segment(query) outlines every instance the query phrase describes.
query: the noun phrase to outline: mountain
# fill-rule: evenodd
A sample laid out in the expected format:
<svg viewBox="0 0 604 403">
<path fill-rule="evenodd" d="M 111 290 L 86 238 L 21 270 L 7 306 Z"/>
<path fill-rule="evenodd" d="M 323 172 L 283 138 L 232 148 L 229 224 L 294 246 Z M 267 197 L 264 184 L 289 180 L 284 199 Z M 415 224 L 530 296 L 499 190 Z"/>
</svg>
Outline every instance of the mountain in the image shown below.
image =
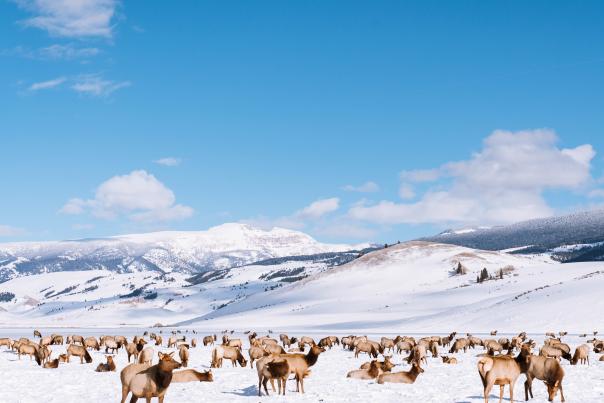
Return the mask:
<svg viewBox="0 0 604 403">
<path fill-rule="evenodd" d="M 229 268 L 267 259 L 288 256 L 347 251 L 355 249 L 363 249 L 369 245 L 322 244 L 302 232 L 273 227 L 269 232 L 246 224 L 228 223 L 202 231 L 178 232 L 172 231 L 127 235 L 96 239 L 87 239 L 68 241 L 6 243 L 0 245 L 0 283 L 24 275 L 51 272 L 91 270 L 106 270 L 119 273 L 152 272 L 163 274 L 176 272 L 190 275 L 213 270 Z"/>
<path fill-rule="evenodd" d="M 458 230 L 448 230 L 435 236 L 423 238 L 421 240 L 445 243 L 486 250 L 496 250 L 517 249 L 514 253 L 550 253 L 553 258 L 565 262 L 592 261 L 604 260 L 604 210 L 593 210 L 561 216 L 531 220 L 504 226 L 469 228 Z"/>
</svg>

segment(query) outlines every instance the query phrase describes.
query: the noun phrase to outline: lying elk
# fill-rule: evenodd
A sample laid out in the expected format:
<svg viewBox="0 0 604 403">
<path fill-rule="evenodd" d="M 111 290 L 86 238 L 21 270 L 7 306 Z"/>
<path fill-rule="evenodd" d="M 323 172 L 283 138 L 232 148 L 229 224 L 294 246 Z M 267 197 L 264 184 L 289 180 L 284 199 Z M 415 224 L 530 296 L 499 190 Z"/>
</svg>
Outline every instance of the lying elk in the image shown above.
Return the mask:
<svg viewBox="0 0 604 403">
<path fill-rule="evenodd" d="M 370 362 L 369 368 L 363 369 L 353 370 L 347 373 L 347 378 L 366 380 L 374 379 L 383 373 L 383 372 L 379 363 L 376 359 Z"/>
<path fill-rule="evenodd" d="M 95 370 L 97 372 L 112 372 L 116 371 L 116 366 L 113 360 L 113 356 L 107 354 L 106 358 L 107 362 L 105 363 L 100 363 Z"/>
<path fill-rule="evenodd" d="M 52 369 L 58 368 L 59 364 L 59 359 L 57 358 L 58 359 L 51 360 L 47 362 L 43 365 L 43 368 Z"/>
<path fill-rule="evenodd" d="M 394 369 L 395 363 L 394 365 L 391 361 L 392 356 L 384 356 L 384 361 L 377 361 L 377 363 L 380 368 L 383 372 L 390 372 L 393 367 Z M 373 361 L 371 362 L 367 362 L 361 365 L 359 369 L 369 369 L 370 366 Z"/>
<path fill-rule="evenodd" d="M 456 358 L 455 357 L 441 356 L 443 363 L 448 364 L 456 364 L 458 363 Z"/>
<path fill-rule="evenodd" d="M 412 367 L 410 371 L 397 372 L 393 373 L 384 373 L 380 375 L 377 380 L 377 384 L 392 383 L 398 383 L 413 384 L 419 375 L 424 372 L 419 363 L 415 361 L 412 363 Z"/>
<path fill-rule="evenodd" d="M 198 382 L 213 382 L 213 375 L 211 370 L 200 372 L 193 369 L 185 369 L 187 370 L 174 371 L 172 374 L 172 383 Z"/>
<path fill-rule="evenodd" d="M 164 354 L 159 351 L 159 363 L 155 365 L 151 366 L 144 364 L 130 364 L 123 369 L 120 374 L 120 378 L 122 385 L 122 396 L 121 403 L 125 403 L 128 394 L 132 393 L 131 403 L 136 402 L 138 398 L 144 397 L 149 403 L 152 397 L 157 397 L 159 402 L 162 403 L 172 380 L 174 370 L 180 368 L 181 364 L 172 358 L 173 352 L 169 354 Z"/>
</svg>

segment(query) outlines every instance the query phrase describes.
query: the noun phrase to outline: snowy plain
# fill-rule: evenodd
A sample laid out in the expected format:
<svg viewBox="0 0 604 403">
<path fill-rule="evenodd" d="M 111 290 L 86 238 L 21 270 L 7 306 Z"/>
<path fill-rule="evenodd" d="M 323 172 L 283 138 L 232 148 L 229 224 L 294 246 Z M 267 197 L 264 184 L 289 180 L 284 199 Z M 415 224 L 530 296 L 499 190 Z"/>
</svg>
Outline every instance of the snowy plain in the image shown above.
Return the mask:
<svg viewBox="0 0 604 403">
<path fill-rule="evenodd" d="M 440 358 L 429 358 L 425 370 L 412 385 L 402 384 L 390 384 L 380 385 L 375 382 L 347 379 L 346 372 L 357 368 L 369 359 L 364 355 L 354 359 L 354 352 L 344 350 L 339 346 L 335 346 L 321 355 L 311 374 L 305 381 L 306 394 L 295 393 L 295 381 L 288 381 L 286 396 L 277 396 L 271 392 L 270 396 L 257 397 L 257 375 L 255 369 L 237 367 L 233 369 L 228 362 L 221 368 L 212 370 L 214 377 L 214 383 L 199 383 L 172 384 L 166 396 L 166 402 L 268 402 L 272 401 L 317 402 L 436 402 L 467 403 L 483 402 L 481 382 L 476 369 L 477 354 L 483 353 L 482 348 L 454 355 L 460 360 L 458 365 L 443 364 Z M 17 355 L 0 347 L 0 372 L 2 376 L 2 403 L 26 403 L 117 402 L 120 398 L 120 387 L 119 372 L 126 364 L 126 355 L 123 350 L 117 354 L 117 373 L 95 373 L 94 367 L 105 360 L 103 352 L 92 351 L 93 364 L 80 364 L 78 360 L 62 365 L 57 369 L 43 369 L 28 358 L 17 359 Z M 604 401 L 604 362 L 599 362 L 597 355 L 591 352 L 591 365 L 572 366 L 564 359 L 562 364 L 566 374 L 563 385 L 567 402 L 595 403 Z M 107 334 L 140 335 L 145 329 L 43 329 L 43 334 L 61 330 L 62 334 L 100 335 Z M 191 356 L 189 367 L 201 371 L 209 369 L 212 346 L 199 346 L 190 350 Z M 547 401 L 546 389 L 542 382 L 534 381 L 533 388 L 535 398 L 531 402 L 540 403 Z M 31 329 L 2 329 L 0 335 L 14 337 L 25 336 L 31 338 Z M 394 354 L 393 360 L 397 365 L 393 371 L 406 371 L 411 367 L 403 361 L 404 355 Z M 523 374 L 516 383 L 515 400 L 524 401 Z M 573 346 L 584 343 L 587 339 L 572 335 L 563 340 Z M 244 355 L 247 355 L 247 337 L 242 334 L 233 334 L 244 341 Z M 62 353 L 66 346 L 53 346 L 53 355 Z M 394 337 L 390 334 L 369 334 L 371 338 L 379 340 L 382 335 Z M 306 333 L 317 340 L 326 333 Z M 543 335 L 528 335 L 539 342 L 543 342 Z M 492 401 L 498 401 L 497 390 L 491 394 Z M 161 351 L 174 351 L 163 347 Z M 476 334 L 481 338 L 488 335 Z M 197 334 L 198 340 L 204 334 Z M 512 333 L 501 336 L 511 337 Z"/>
</svg>

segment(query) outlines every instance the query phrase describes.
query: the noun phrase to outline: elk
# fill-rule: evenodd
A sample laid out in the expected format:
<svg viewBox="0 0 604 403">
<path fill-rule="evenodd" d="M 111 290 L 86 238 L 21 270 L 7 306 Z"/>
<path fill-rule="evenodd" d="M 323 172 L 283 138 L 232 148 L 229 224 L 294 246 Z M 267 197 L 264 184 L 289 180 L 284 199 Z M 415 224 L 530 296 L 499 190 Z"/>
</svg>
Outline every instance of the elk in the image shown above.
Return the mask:
<svg viewBox="0 0 604 403">
<path fill-rule="evenodd" d="M 53 334 L 49 337 L 51 337 L 51 345 L 60 345 L 64 344 L 64 341 L 63 336 L 54 334 Z"/>
<path fill-rule="evenodd" d="M 441 356 L 443 363 L 448 364 L 457 364 L 457 360 L 455 357 Z"/>
<path fill-rule="evenodd" d="M 583 364 L 587 363 L 588 366 L 589 364 L 589 348 L 590 347 L 585 344 L 584 344 L 577 347 L 573 356 L 571 363 L 572 365 L 576 365 L 578 363 Z"/>
<path fill-rule="evenodd" d="M 213 375 L 211 370 L 202 372 L 199 372 L 193 369 L 185 369 L 187 370 L 174 371 L 172 374 L 172 383 L 198 382 L 213 382 Z"/>
<path fill-rule="evenodd" d="M 493 357 L 488 356 L 480 358 L 477 364 L 478 371 L 482 381 L 484 389 L 484 395 L 485 403 L 488 403 L 491 390 L 494 385 L 500 385 L 500 403 L 503 397 L 504 387 L 508 383 L 510 390 L 510 401 L 513 403 L 513 392 L 515 383 L 521 371 L 520 366 L 516 359 L 508 356 L 499 356 Z"/>
<path fill-rule="evenodd" d="M 196 348 L 197 346 L 197 341 L 194 337 L 192 340 L 191 338 L 191 346 L 192 348 Z"/>
<path fill-rule="evenodd" d="M 0 346 L 5 346 L 9 349 L 11 349 L 13 345 L 13 340 L 10 338 L 0 338 Z"/>
<path fill-rule="evenodd" d="M 384 373 L 378 376 L 377 382 L 378 384 L 391 383 L 400 383 L 413 384 L 419 375 L 424 372 L 420 365 L 417 361 L 412 362 L 412 367 L 410 371 L 405 371 L 393 373 Z"/>
<path fill-rule="evenodd" d="M 390 372 L 393 367 L 394 369 L 395 363 L 394 365 L 391 361 L 392 356 L 384 356 L 384 361 L 380 362 L 380 361 L 377 362 L 380 368 L 383 372 Z M 371 362 L 366 362 L 360 366 L 360 369 L 369 369 Z"/>
<path fill-rule="evenodd" d="M 111 351 L 112 349 L 112 353 L 115 354 L 119 348 L 119 346 L 117 342 L 113 336 L 102 336 L 100 339 L 100 346 L 104 346 L 105 348 L 105 353 L 108 354 L 110 349 Z"/>
<path fill-rule="evenodd" d="M 498 332 L 497 330 L 494 330 L 490 332 L 491 337 L 492 336 L 496 336 Z"/>
<path fill-rule="evenodd" d="M 50 358 L 52 352 L 49 347 L 45 346 L 40 346 L 39 348 L 38 346 L 36 353 L 35 358 L 38 365 L 42 365 L 46 363 Z"/>
<path fill-rule="evenodd" d="M 69 357 L 72 356 L 76 356 L 80 358 L 81 364 L 83 364 L 85 359 L 86 363 L 92 363 L 92 358 L 88 352 L 85 347 L 79 345 L 71 344 L 70 344 L 67 349 L 67 356 L 68 354 L 67 362 L 69 362 Z"/>
<path fill-rule="evenodd" d="M 269 344 L 264 346 L 264 349 L 267 353 L 272 354 L 281 354 L 285 353 L 285 351 L 280 345 L 276 344 Z"/>
<path fill-rule="evenodd" d="M 80 343 L 80 345 L 84 346 L 84 339 L 82 336 L 78 335 L 72 335 L 67 337 L 67 343 L 70 344 Z"/>
<path fill-rule="evenodd" d="M 100 349 L 99 343 L 95 337 L 93 336 L 91 336 L 84 339 L 83 343 L 84 347 L 88 348 L 92 348 L 97 351 L 101 350 Z"/>
<path fill-rule="evenodd" d="M 307 336 L 303 336 L 298 343 L 300 349 L 303 350 L 307 344 L 311 346 L 315 345 L 316 344 L 313 339 Z"/>
<path fill-rule="evenodd" d="M 410 354 L 407 358 L 407 363 L 412 363 L 412 361 L 416 361 L 419 363 L 423 362 L 427 365 L 426 349 L 424 344 L 419 344 L 415 346 L 414 346 Z"/>
<path fill-rule="evenodd" d="M 21 355 L 29 355 L 32 360 L 35 356 L 37 359 L 38 346 L 37 344 L 33 344 L 20 342 L 17 348 L 17 352 L 18 354 L 19 360 L 21 359 Z"/>
<path fill-rule="evenodd" d="M 464 350 L 464 354 L 466 352 L 469 344 L 468 339 L 464 338 L 458 338 L 453 344 L 453 345 L 449 351 L 450 354 L 456 353 L 460 350 Z"/>
<path fill-rule="evenodd" d="M 285 358 L 289 364 L 290 372 L 296 376 L 296 391 L 299 392 L 304 393 L 304 377 L 309 374 L 309 368 L 316 363 L 320 354 L 326 350 L 314 343 L 307 354 L 298 353 L 294 354 L 281 354 L 274 356 L 276 357 Z"/>
<path fill-rule="evenodd" d="M 204 346 L 210 345 L 214 345 L 215 340 L 215 336 L 204 336 L 202 340 Z"/>
<path fill-rule="evenodd" d="M 400 340 L 396 345 L 396 350 L 397 354 L 399 354 L 404 351 L 407 352 L 411 351 L 413 347 L 413 346 L 410 342 Z"/>
<path fill-rule="evenodd" d="M 368 354 L 374 358 L 378 358 L 378 353 L 383 353 L 383 347 L 378 343 L 370 341 L 362 341 L 357 343 L 355 347 L 355 358 L 358 358 L 359 353 L 363 352 Z"/>
<path fill-rule="evenodd" d="M 179 357 L 181 361 L 182 365 L 185 369 L 188 365 L 189 357 L 189 351 L 188 347 L 184 344 L 181 344 L 179 348 Z"/>
<path fill-rule="evenodd" d="M 173 352 L 169 354 L 164 354 L 159 351 L 159 363 L 155 365 L 151 366 L 144 364 L 130 364 L 123 369 L 120 374 L 120 378 L 122 385 L 122 396 L 121 403 L 125 403 L 128 394 L 132 393 L 131 403 L 136 402 L 138 398 L 144 397 L 149 403 L 152 397 L 157 397 L 159 402 L 163 403 L 165 395 L 169 387 L 172 380 L 174 370 L 180 368 L 181 364 L 172 358 Z"/>
<path fill-rule="evenodd" d="M 152 360 L 154 353 L 154 349 L 151 347 L 146 347 L 139 353 L 138 358 L 138 363 L 141 364 L 150 365 L 152 364 Z"/>
<path fill-rule="evenodd" d="M 241 339 L 231 339 L 225 344 L 228 346 L 232 347 L 236 347 L 240 349 L 242 348 L 242 343 Z"/>
<path fill-rule="evenodd" d="M 134 341 L 126 345 L 126 349 L 128 360 L 129 364 L 130 362 L 130 358 L 133 357 L 133 362 L 137 362 L 140 353 L 143 349 L 146 342 L 144 339 L 141 338 L 136 340 L 136 344 Z"/>
<path fill-rule="evenodd" d="M 37 330 L 35 330 L 33 331 L 33 335 L 34 339 L 36 337 L 42 338 L 42 337 L 41 333 Z"/>
<path fill-rule="evenodd" d="M 548 400 L 553 401 L 559 388 L 561 396 L 561 402 L 566 401 L 563 394 L 562 381 L 564 377 L 564 371 L 557 359 L 532 355 L 530 350 L 530 346 L 522 346 L 520 355 L 521 357 L 520 364 L 521 372 L 526 375 L 526 380 L 524 384 L 525 390 L 525 400 L 529 400 L 529 395 L 533 399 L 532 384 L 533 379 L 538 379 L 544 381 L 548 390 Z"/>
<path fill-rule="evenodd" d="M 43 365 L 43 368 L 47 368 L 50 369 L 58 368 L 59 364 L 59 360 L 58 358 L 47 362 Z"/>
<path fill-rule="evenodd" d="M 212 350 L 211 368 L 221 368 L 223 358 L 230 359 L 233 367 L 237 366 L 237 362 L 241 367 L 245 367 L 248 363 L 242 354 L 240 349 L 236 347 L 227 346 L 223 345 L 219 345 Z"/>
<path fill-rule="evenodd" d="M 318 344 L 320 347 L 324 347 L 324 348 L 328 347 L 330 349 L 332 348 L 333 344 L 330 337 L 321 338 Z"/>
<path fill-rule="evenodd" d="M 370 362 L 369 368 L 365 369 L 363 368 L 357 370 L 353 370 L 347 373 L 347 378 L 366 380 L 374 379 L 383 373 L 380 364 L 376 359 Z"/>
<path fill-rule="evenodd" d="M 253 364 L 255 360 L 258 360 L 268 355 L 269 354 L 266 350 L 261 347 L 253 346 L 251 346 L 249 350 L 250 364 L 250 368 L 253 369 Z"/>
<path fill-rule="evenodd" d="M 290 338 L 287 334 L 280 334 L 280 339 L 284 348 L 289 348 L 292 344 L 296 343 L 297 339 L 294 337 Z"/>
<path fill-rule="evenodd" d="M 97 372 L 113 372 L 116 370 L 116 366 L 113 360 L 113 356 L 107 354 L 106 358 L 107 362 L 105 363 L 100 363 L 95 370 Z"/>
<path fill-rule="evenodd" d="M 267 383 L 270 379 L 272 385 L 274 379 L 276 379 L 278 384 L 278 394 L 282 394 L 285 395 L 285 389 L 287 378 L 290 372 L 290 365 L 286 359 L 276 359 L 272 358 L 262 365 L 259 370 L 259 396 L 261 396 L 261 392 L 260 383 L 264 388 L 266 395 L 268 395 Z"/>
</svg>

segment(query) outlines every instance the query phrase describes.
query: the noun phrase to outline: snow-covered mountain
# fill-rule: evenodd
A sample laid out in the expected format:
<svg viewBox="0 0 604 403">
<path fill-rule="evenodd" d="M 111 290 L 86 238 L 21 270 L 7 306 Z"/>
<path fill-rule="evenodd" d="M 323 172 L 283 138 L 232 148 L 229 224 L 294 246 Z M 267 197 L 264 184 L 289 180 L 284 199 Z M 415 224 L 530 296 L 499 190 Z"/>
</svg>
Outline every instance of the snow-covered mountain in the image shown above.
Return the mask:
<svg viewBox="0 0 604 403">
<path fill-rule="evenodd" d="M 211 270 L 229 268 L 271 258 L 332 252 L 340 252 L 367 247 L 368 245 L 324 244 L 301 232 L 279 228 L 264 230 L 245 224 L 231 223 L 213 227 L 206 231 L 175 232 L 171 231 L 118 236 L 99 239 L 88 239 L 68 241 L 0 243 L 0 282 L 23 275 L 50 272 L 92 270 L 105 270 L 121 273 L 144 272 L 150 271 L 162 274 L 175 272 L 193 274 Z"/>
<path fill-rule="evenodd" d="M 593 210 L 561 216 L 531 220 L 506 226 L 467 228 L 456 230 L 447 230 L 435 236 L 424 238 L 422 240 L 446 243 L 486 250 L 494 250 L 517 249 L 515 253 L 542 253 L 549 252 L 558 260 L 566 262 L 604 260 L 604 210 Z"/>
</svg>

